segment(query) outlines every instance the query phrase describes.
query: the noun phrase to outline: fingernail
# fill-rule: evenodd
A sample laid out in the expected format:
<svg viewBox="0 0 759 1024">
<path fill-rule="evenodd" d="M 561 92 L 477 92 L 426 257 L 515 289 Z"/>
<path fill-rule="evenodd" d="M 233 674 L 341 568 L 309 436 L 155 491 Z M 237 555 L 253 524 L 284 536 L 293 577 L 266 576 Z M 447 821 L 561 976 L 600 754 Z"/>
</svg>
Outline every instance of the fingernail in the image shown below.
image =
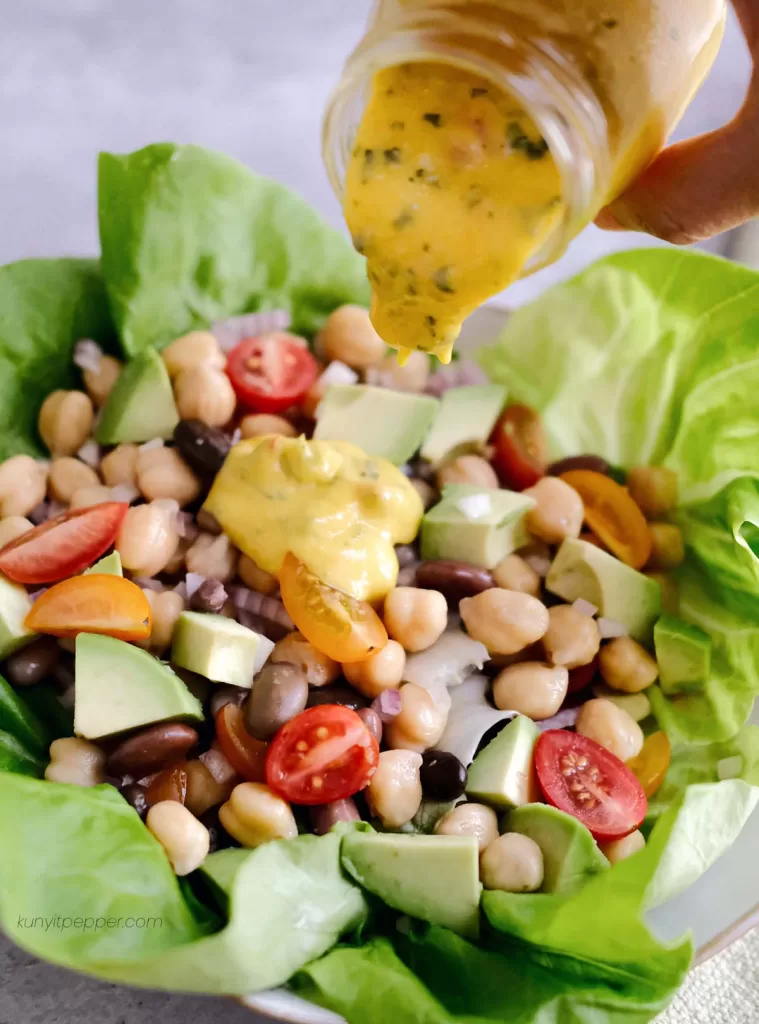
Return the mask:
<svg viewBox="0 0 759 1024">
<path fill-rule="evenodd" d="M 627 230 L 621 222 L 617 218 L 610 208 L 606 207 L 600 211 L 594 221 L 595 225 L 604 230 L 613 231 L 620 231 Z"/>
</svg>

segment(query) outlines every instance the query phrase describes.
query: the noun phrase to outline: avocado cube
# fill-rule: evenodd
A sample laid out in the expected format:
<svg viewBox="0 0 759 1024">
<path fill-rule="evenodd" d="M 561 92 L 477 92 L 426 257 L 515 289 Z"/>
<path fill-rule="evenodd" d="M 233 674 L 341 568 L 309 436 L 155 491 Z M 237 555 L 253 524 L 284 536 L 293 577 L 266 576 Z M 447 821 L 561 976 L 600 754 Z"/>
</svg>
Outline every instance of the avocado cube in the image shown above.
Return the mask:
<svg viewBox="0 0 759 1024">
<path fill-rule="evenodd" d="M 659 677 L 662 690 L 667 695 L 686 691 L 693 692 L 702 690 L 711 668 L 712 639 L 709 634 L 697 626 L 670 615 L 663 615 L 654 626 L 654 640 L 656 657 L 659 667 Z"/>
<path fill-rule="evenodd" d="M 252 685 L 254 676 L 266 660 L 274 645 L 270 640 L 258 633 L 222 615 L 192 612 L 182 612 L 178 618 L 173 637 L 171 659 L 174 664 L 204 676 L 214 682 L 224 683 L 250 689 Z"/>
<path fill-rule="evenodd" d="M 350 441 L 371 456 L 384 458 L 397 465 L 405 463 L 419 449 L 438 410 L 439 402 L 433 397 L 366 385 L 334 385 L 329 387 L 318 407 L 314 439 Z"/>
<path fill-rule="evenodd" d="M 506 389 L 498 383 L 451 388 L 442 395 L 438 412 L 421 450 L 421 457 L 437 464 L 453 455 L 473 449 L 487 441 L 506 401 Z"/>
<path fill-rule="evenodd" d="M 658 582 L 635 570 L 593 544 L 577 539 L 571 538 L 564 541 L 558 551 L 546 578 L 546 589 L 570 603 L 580 598 L 597 607 L 601 616 L 617 621 L 626 627 L 631 636 L 645 644 L 651 643 L 654 624 L 661 613 L 661 589 Z"/>
<path fill-rule="evenodd" d="M 423 560 L 452 559 L 491 569 L 507 555 L 528 542 L 529 537 L 525 522 L 525 514 L 536 502 L 529 496 L 508 490 L 481 488 L 463 484 L 449 484 L 444 489 L 441 501 L 427 512 L 423 519 L 421 529 L 421 552 Z"/>
<path fill-rule="evenodd" d="M 0 660 L 4 659 L 19 648 L 24 646 L 32 640 L 36 634 L 26 628 L 24 624 L 25 618 L 33 603 L 28 593 L 24 587 L 0 575 Z"/>
<path fill-rule="evenodd" d="M 544 861 L 544 880 L 540 891 L 544 893 L 570 893 L 578 890 L 593 876 L 609 868 L 609 863 L 600 850 L 588 829 L 572 816 L 551 806 L 540 804 L 530 804 L 511 811 L 504 818 L 501 830 L 505 832 L 517 832 L 530 838 L 540 847 Z"/>
<path fill-rule="evenodd" d="M 498 734 L 476 757 L 468 771 L 466 793 L 472 799 L 499 809 L 513 808 L 538 801 L 540 794 L 534 763 L 534 750 L 540 733 L 538 728 L 531 719 L 523 715 L 518 715 L 501 730 Z"/>
<path fill-rule="evenodd" d="M 149 348 L 129 361 L 121 372 L 105 404 L 95 435 L 98 442 L 103 445 L 146 442 L 155 438 L 170 439 L 179 419 L 167 370 L 161 357 L 153 348 Z"/>
<path fill-rule="evenodd" d="M 123 570 L 120 555 L 118 551 L 115 550 L 110 554 L 101 559 L 83 573 L 83 575 L 94 574 L 101 574 L 123 576 Z"/>
</svg>

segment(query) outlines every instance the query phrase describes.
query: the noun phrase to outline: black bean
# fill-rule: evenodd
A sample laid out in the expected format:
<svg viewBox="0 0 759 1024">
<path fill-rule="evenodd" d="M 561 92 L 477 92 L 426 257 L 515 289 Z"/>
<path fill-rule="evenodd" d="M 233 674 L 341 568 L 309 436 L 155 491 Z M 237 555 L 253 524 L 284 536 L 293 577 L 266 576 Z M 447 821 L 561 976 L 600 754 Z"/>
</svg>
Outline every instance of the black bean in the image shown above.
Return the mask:
<svg viewBox="0 0 759 1024">
<path fill-rule="evenodd" d="M 6 672 L 11 683 L 16 686 L 21 687 L 37 684 L 51 674 L 58 663 L 61 653 L 61 649 L 53 637 L 41 637 L 21 650 L 16 652 L 9 657 L 5 664 Z"/>
<path fill-rule="evenodd" d="M 415 585 L 420 588 L 437 590 L 444 595 L 449 604 L 457 608 L 460 601 L 466 597 L 471 597 L 495 586 L 491 573 L 487 570 L 461 561 L 441 559 L 423 562 L 416 568 Z"/>
<path fill-rule="evenodd" d="M 611 466 L 604 458 L 594 454 L 582 454 L 564 458 L 551 463 L 547 470 L 548 475 L 557 476 L 573 470 L 589 470 L 609 476 Z"/>
<path fill-rule="evenodd" d="M 128 802 L 137 812 L 141 819 L 145 817 L 149 808 L 147 801 L 145 788 L 137 783 L 133 783 L 123 787 L 120 792 Z"/>
<path fill-rule="evenodd" d="M 456 799 L 464 793 L 467 780 L 467 772 L 464 766 L 454 754 L 445 751 L 429 750 L 422 755 L 422 765 L 420 771 L 420 778 L 423 792 L 426 798 L 438 801 L 451 801 Z"/>
<path fill-rule="evenodd" d="M 230 437 L 219 429 L 207 426 L 201 420 L 180 420 L 174 431 L 174 441 L 181 455 L 192 469 L 201 476 L 206 478 L 214 476 L 219 472 L 231 447 Z"/>
<path fill-rule="evenodd" d="M 244 721 L 247 731 L 255 738 L 262 741 L 271 739 L 284 724 L 305 709 L 309 693 L 309 689 L 305 673 L 297 666 L 287 662 L 273 663 L 269 662 L 254 679 L 250 695 L 244 707 Z"/>
<path fill-rule="evenodd" d="M 357 711 L 368 706 L 368 702 L 364 697 L 348 686 L 335 685 L 316 688 L 311 687 L 306 706 L 308 708 L 328 704 L 335 704 L 344 706 Z"/>
</svg>

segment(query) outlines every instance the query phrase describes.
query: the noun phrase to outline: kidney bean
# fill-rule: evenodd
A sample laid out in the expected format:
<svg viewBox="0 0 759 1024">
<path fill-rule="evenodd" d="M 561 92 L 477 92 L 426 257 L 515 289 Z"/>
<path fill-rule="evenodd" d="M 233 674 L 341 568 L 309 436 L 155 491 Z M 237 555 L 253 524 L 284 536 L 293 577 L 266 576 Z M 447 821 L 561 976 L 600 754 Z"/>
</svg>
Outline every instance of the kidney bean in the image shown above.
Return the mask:
<svg viewBox="0 0 759 1024">
<path fill-rule="evenodd" d="M 233 703 L 239 706 L 243 705 L 249 696 L 250 692 L 247 688 L 223 684 L 219 684 L 214 689 L 209 702 L 209 711 L 214 721 L 219 711 L 228 703 Z"/>
<path fill-rule="evenodd" d="M 350 797 L 327 804 L 310 807 L 309 811 L 313 828 L 316 835 L 324 835 L 331 831 L 332 827 L 339 822 L 359 821 L 361 818 L 355 803 Z"/>
<path fill-rule="evenodd" d="M 149 808 L 146 795 L 146 788 L 136 783 L 132 783 L 122 788 L 121 793 L 128 802 L 137 812 L 141 819 L 145 817 Z"/>
<path fill-rule="evenodd" d="M 337 684 L 333 686 L 326 686 L 318 688 L 310 688 L 306 708 L 328 704 L 335 704 L 347 707 L 356 711 L 366 708 L 370 702 L 357 692 L 349 687 Z"/>
<path fill-rule="evenodd" d="M 583 454 L 564 458 L 551 463 L 547 470 L 547 475 L 558 476 L 569 471 L 578 469 L 595 471 L 604 475 L 610 475 L 611 465 L 600 456 L 593 454 Z"/>
<path fill-rule="evenodd" d="M 188 419 L 179 421 L 174 431 L 174 441 L 182 457 L 195 472 L 206 478 L 215 476 L 219 471 L 231 447 L 231 440 L 222 430 L 211 427 L 199 420 Z"/>
<path fill-rule="evenodd" d="M 428 798 L 438 801 L 451 801 L 457 799 L 464 793 L 467 780 L 467 772 L 464 766 L 456 756 L 450 752 L 435 750 L 429 750 L 422 754 L 422 765 L 420 771 L 420 778 L 424 795 Z"/>
<path fill-rule="evenodd" d="M 458 607 L 459 601 L 467 597 L 471 597 L 496 586 L 491 573 L 487 570 L 461 561 L 442 559 L 423 562 L 416 568 L 416 586 L 422 588 L 436 590 L 443 594 L 450 605 Z"/>
<path fill-rule="evenodd" d="M 360 708 L 357 713 L 379 744 L 381 743 L 383 731 L 383 723 L 377 711 L 372 708 Z"/>
<path fill-rule="evenodd" d="M 305 709 L 309 693 L 309 689 L 305 673 L 297 666 L 287 662 L 279 662 L 266 664 L 254 680 L 250 695 L 244 707 L 244 723 L 247 730 L 254 738 L 263 741 L 271 739 L 281 726 Z"/>
<path fill-rule="evenodd" d="M 153 776 L 146 789 L 146 800 L 149 807 L 166 800 L 172 800 L 184 804 L 186 799 L 188 778 L 184 766 L 176 766 L 165 770 Z"/>
<path fill-rule="evenodd" d="M 131 775 L 138 778 L 144 777 L 185 759 L 189 751 L 198 742 L 198 733 L 193 727 L 180 723 L 164 723 L 152 726 L 122 741 L 110 754 L 106 767 L 107 773 L 116 776 Z"/>
<path fill-rule="evenodd" d="M 58 663 L 61 653 L 61 649 L 54 638 L 45 636 L 37 639 L 27 646 L 11 655 L 5 663 L 5 670 L 10 682 L 17 687 L 33 685 L 40 682 L 52 673 Z"/>
</svg>

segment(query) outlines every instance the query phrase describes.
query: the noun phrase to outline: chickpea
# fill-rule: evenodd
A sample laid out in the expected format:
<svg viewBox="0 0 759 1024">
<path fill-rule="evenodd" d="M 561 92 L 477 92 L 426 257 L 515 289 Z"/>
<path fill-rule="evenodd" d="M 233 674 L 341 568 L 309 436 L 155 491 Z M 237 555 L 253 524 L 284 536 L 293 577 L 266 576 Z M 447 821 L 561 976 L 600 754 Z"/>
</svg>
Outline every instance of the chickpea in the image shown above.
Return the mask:
<svg viewBox="0 0 759 1024">
<path fill-rule="evenodd" d="M 47 470 L 28 455 L 16 455 L 0 463 L 0 517 L 25 516 L 44 500 L 46 492 Z"/>
<path fill-rule="evenodd" d="M 644 740 L 643 732 L 637 722 L 624 710 L 607 700 L 596 698 L 582 705 L 576 723 L 576 731 L 600 744 L 625 763 L 640 753 Z"/>
<path fill-rule="evenodd" d="M 643 692 L 633 694 L 619 693 L 602 683 L 596 683 L 593 688 L 594 696 L 611 702 L 628 713 L 635 721 L 641 722 L 652 713 L 652 706 L 649 697 Z"/>
<path fill-rule="evenodd" d="M 238 561 L 238 554 L 227 536 L 223 534 L 217 537 L 206 533 L 201 533 L 186 553 L 185 560 L 188 572 L 197 573 L 207 578 L 215 579 L 224 582 L 228 582 L 236 576 Z"/>
<path fill-rule="evenodd" d="M 537 662 L 524 662 L 505 667 L 497 676 L 493 685 L 493 697 L 496 707 L 502 710 L 513 710 L 537 721 L 552 717 L 560 708 L 567 693 L 568 683 L 568 670 L 562 666 L 552 666 Z"/>
<path fill-rule="evenodd" d="M 422 755 L 414 751 L 398 749 L 380 752 L 376 771 L 365 791 L 372 814 L 378 817 L 386 828 L 397 828 L 411 820 L 419 808 L 422 798 L 420 775 Z"/>
<path fill-rule="evenodd" d="M 442 736 L 447 722 L 448 712 L 439 705 L 430 692 L 414 683 L 407 683 L 400 688 L 401 702 L 401 712 L 385 725 L 384 738 L 386 745 L 392 749 L 405 749 L 421 753 L 435 746 Z"/>
<path fill-rule="evenodd" d="M 235 786 L 229 798 L 220 808 L 219 817 L 222 825 L 230 835 L 247 848 L 255 848 L 267 842 L 278 839 L 294 839 L 298 834 L 296 822 L 289 804 L 262 783 L 244 782 Z"/>
<path fill-rule="evenodd" d="M 38 428 L 43 441 L 53 455 L 73 455 L 87 440 L 91 432 L 94 416 L 92 400 L 84 392 L 56 390 L 46 398 L 39 413 Z"/>
<path fill-rule="evenodd" d="M 480 854 L 493 842 L 498 838 L 499 832 L 497 814 L 489 807 L 476 803 L 463 803 L 453 808 L 439 819 L 435 825 L 434 832 L 439 835 L 475 836 L 478 842 Z"/>
<path fill-rule="evenodd" d="M 596 621 L 592 617 L 577 610 L 571 605 L 557 605 L 549 608 L 549 627 L 542 641 L 549 661 L 554 665 L 562 665 L 569 669 L 590 663 L 599 651 L 601 637 Z"/>
<path fill-rule="evenodd" d="M 398 642 L 406 651 L 419 652 L 433 645 L 446 629 L 448 618 L 448 610 L 447 603 L 443 595 L 437 591 L 411 587 L 397 587 L 386 596 L 384 607 L 384 622 L 390 637 Z"/>
<path fill-rule="evenodd" d="M 163 800 L 153 805 L 147 813 L 146 826 L 164 848 L 173 869 L 178 876 L 184 876 L 199 868 L 210 851 L 210 832 L 183 804 L 173 800 Z"/>
<path fill-rule="evenodd" d="M 90 467 L 78 459 L 68 456 L 53 459 L 50 468 L 48 482 L 48 494 L 53 500 L 69 505 L 76 491 L 86 488 L 97 487 L 101 484 L 97 473 Z"/>
<path fill-rule="evenodd" d="M 54 741 L 49 749 L 50 761 L 45 771 L 45 779 L 52 782 L 67 783 L 87 787 L 98 785 L 105 781 L 106 754 L 94 744 L 80 738 L 66 737 Z"/>
<path fill-rule="evenodd" d="M 492 654 L 515 654 L 544 636 L 549 626 L 548 610 L 539 600 L 527 594 L 495 588 L 491 588 L 473 597 L 461 599 L 459 610 L 468 633 L 474 639 L 484 644 Z"/>
<path fill-rule="evenodd" d="M 181 419 L 196 419 L 212 427 L 223 427 L 232 417 L 236 407 L 236 396 L 228 377 L 220 370 L 205 365 L 183 369 L 174 381 L 174 391 L 178 411 Z"/>
<path fill-rule="evenodd" d="M 353 305 L 345 305 L 338 308 L 328 317 L 320 336 L 320 344 L 326 360 L 338 360 L 355 369 L 362 369 L 379 363 L 384 357 L 387 350 L 385 344 L 373 327 L 368 312 L 361 307 Z"/>
<path fill-rule="evenodd" d="M 94 506 L 112 500 L 111 489 L 100 484 L 95 485 L 78 488 L 72 495 L 70 501 L 70 508 L 73 509 Z"/>
<path fill-rule="evenodd" d="M 631 468 L 627 474 L 626 485 L 630 495 L 648 519 L 659 519 L 665 516 L 676 506 L 678 499 L 678 475 L 668 468 L 657 466 L 641 466 Z"/>
<path fill-rule="evenodd" d="M 335 681 L 340 676 L 340 665 L 317 649 L 297 631 L 289 634 L 275 645 L 270 656 L 270 661 L 277 663 L 285 662 L 297 666 L 304 674 L 309 686 L 321 687 Z"/>
<path fill-rule="evenodd" d="M 102 458 L 100 469 L 105 483 L 110 487 L 121 485 L 137 486 L 137 468 L 139 449 L 136 444 L 121 444 Z"/>
<path fill-rule="evenodd" d="M 214 335 L 208 331 L 193 331 L 176 339 L 161 352 L 163 360 L 170 378 L 175 378 L 184 370 L 199 367 L 206 369 L 223 369 L 226 364 L 226 359 Z"/>
<path fill-rule="evenodd" d="M 661 522 L 652 522 L 649 527 L 652 540 L 652 551 L 648 564 L 651 569 L 671 570 L 683 563 L 685 556 L 685 548 L 681 529 L 675 525 Z"/>
<path fill-rule="evenodd" d="M 479 455 L 469 454 L 463 454 L 446 461 L 439 468 L 436 475 L 436 482 L 438 489 L 442 490 L 446 484 L 466 484 L 487 489 L 499 489 L 499 482 L 497 476 L 490 463 Z"/>
<path fill-rule="evenodd" d="M 542 850 L 533 840 L 523 834 L 512 832 L 500 836 L 480 855 L 480 877 L 485 889 L 519 893 L 534 892 L 540 889 L 544 876 L 544 864 Z"/>
<path fill-rule="evenodd" d="M 137 485 L 144 498 L 148 501 L 160 498 L 170 498 L 176 500 L 181 508 L 195 500 L 201 492 L 200 481 L 175 448 L 163 447 L 147 449 L 142 448 L 138 449 L 136 478 Z"/>
<path fill-rule="evenodd" d="M 422 392 L 426 388 L 430 373 L 430 360 L 427 354 L 419 350 L 415 350 L 410 353 L 406 362 L 402 365 L 398 362 L 397 353 L 391 350 L 376 366 L 367 368 L 366 378 L 368 383 L 374 383 L 376 376 L 384 385 L 396 390 L 415 392 Z"/>
<path fill-rule="evenodd" d="M 183 597 L 178 593 L 172 590 L 157 592 L 146 589 L 142 589 L 151 608 L 152 623 L 150 636 L 139 645 L 157 654 L 163 654 L 171 644 L 174 630 L 179 616 L 185 609 L 185 602 Z"/>
<path fill-rule="evenodd" d="M 558 477 L 546 476 L 533 486 L 523 492 L 535 499 L 536 505 L 526 513 L 526 524 L 530 533 L 549 544 L 559 544 L 566 538 L 579 536 L 583 524 L 584 508 L 582 498 L 574 489 Z"/>
<path fill-rule="evenodd" d="M 375 699 L 383 690 L 400 687 L 406 660 L 406 654 L 401 644 L 394 640 L 389 640 L 385 646 L 365 660 L 342 665 L 343 675 L 352 686 L 367 698 Z"/>
<path fill-rule="evenodd" d="M 83 379 L 87 393 L 96 407 L 102 407 L 106 402 L 122 370 L 122 364 L 113 357 L 105 354 L 100 357 L 100 362 L 97 370 L 83 370 Z"/>
<path fill-rule="evenodd" d="M 147 504 L 129 508 L 124 519 L 116 544 L 123 566 L 136 576 L 151 577 L 162 571 L 175 553 L 179 540 L 176 519 L 178 508 L 176 502 L 165 499 Z"/>
<path fill-rule="evenodd" d="M 241 437 L 245 439 L 269 435 L 276 435 L 288 437 L 297 437 L 297 431 L 294 425 L 283 417 L 271 414 L 252 414 L 244 417 L 240 423 Z"/>
<path fill-rule="evenodd" d="M 437 499 L 438 493 L 431 485 L 424 480 L 419 478 L 411 478 L 410 482 L 421 498 L 423 507 L 425 511 L 431 507 Z"/>
<path fill-rule="evenodd" d="M 21 516 L 13 515 L 0 520 L 0 548 L 1 548 L 23 534 L 34 528 L 34 524 L 27 519 Z"/>
<path fill-rule="evenodd" d="M 628 693 L 637 693 L 646 689 L 654 683 L 658 676 L 658 667 L 654 658 L 637 642 L 630 637 L 616 637 L 601 649 L 599 657 L 599 666 L 602 677 L 612 689 Z"/>
<path fill-rule="evenodd" d="M 659 583 L 661 594 L 662 610 L 668 614 L 677 615 L 679 611 L 679 593 L 677 585 L 671 576 L 658 572 L 651 572 L 647 571 L 645 575 Z"/>
<path fill-rule="evenodd" d="M 606 843 L 600 844 L 600 849 L 609 862 L 613 865 L 626 859 L 643 849 L 646 844 L 645 838 L 638 829 L 622 839 Z"/>
<path fill-rule="evenodd" d="M 247 587 L 261 594 L 268 595 L 275 593 L 279 586 L 279 582 L 275 576 L 260 568 L 255 561 L 243 553 L 239 560 L 237 571 L 240 578 Z"/>
<path fill-rule="evenodd" d="M 536 598 L 540 596 L 541 586 L 541 578 L 529 564 L 518 554 L 509 554 L 498 563 L 492 571 L 493 578 L 499 587 L 528 594 Z"/>
</svg>

